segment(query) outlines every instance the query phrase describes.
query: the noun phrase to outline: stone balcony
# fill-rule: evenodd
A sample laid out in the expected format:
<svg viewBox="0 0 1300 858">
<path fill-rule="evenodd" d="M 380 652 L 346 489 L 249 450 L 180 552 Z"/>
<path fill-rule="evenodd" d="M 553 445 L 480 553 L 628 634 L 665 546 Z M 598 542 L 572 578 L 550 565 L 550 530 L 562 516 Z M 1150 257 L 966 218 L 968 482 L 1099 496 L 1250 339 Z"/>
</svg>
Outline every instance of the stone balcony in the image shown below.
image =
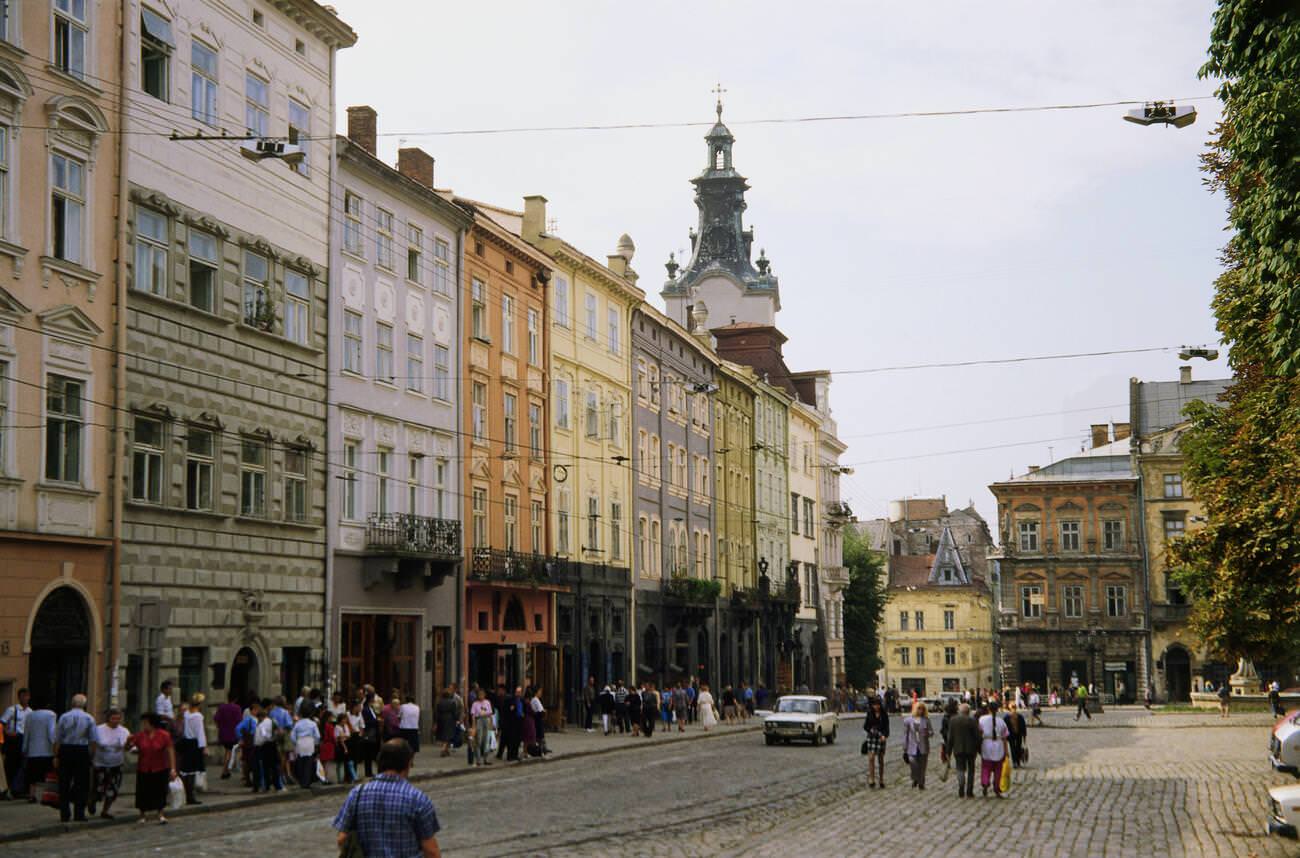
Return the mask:
<svg viewBox="0 0 1300 858">
<path fill-rule="evenodd" d="M 1187 620 L 1190 610 L 1190 604 L 1152 603 L 1150 607 L 1150 614 L 1152 625 L 1158 627 L 1179 624 Z"/>
</svg>

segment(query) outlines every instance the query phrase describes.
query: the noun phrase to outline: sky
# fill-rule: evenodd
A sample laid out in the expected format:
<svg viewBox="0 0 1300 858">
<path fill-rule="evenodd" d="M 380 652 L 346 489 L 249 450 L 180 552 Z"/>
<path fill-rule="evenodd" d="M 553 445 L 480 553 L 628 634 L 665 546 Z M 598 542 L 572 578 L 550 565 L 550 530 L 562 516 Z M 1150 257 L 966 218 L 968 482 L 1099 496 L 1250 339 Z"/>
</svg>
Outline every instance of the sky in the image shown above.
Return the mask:
<svg viewBox="0 0 1300 858">
<path fill-rule="evenodd" d="M 744 120 L 1210 96 L 1215 82 L 1199 80 L 1214 5 L 1206 0 L 885 4 L 856 2 L 660 2 L 468 3 L 331 0 L 360 40 L 339 55 L 336 83 L 340 131 L 348 105 L 369 104 L 379 112 L 380 156 L 393 164 L 399 144 L 424 148 L 436 158 L 436 184 L 476 199 L 518 208 L 526 194 L 546 195 L 559 235 L 599 259 L 612 252 L 621 233 L 633 236 L 640 283 L 657 306 L 668 252 L 683 257 L 696 216 L 689 180 L 704 168 L 715 86 L 721 83 L 737 169 L 750 180 L 746 221 L 780 277 L 785 358 L 792 370 L 831 369 L 831 404 L 853 473 L 843 480 L 843 495 L 859 518 L 883 516 L 891 498 L 946 495 L 952 508 L 973 501 L 996 534 L 995 505 L 987 484 L 1079 450 L 1092 423 L 1127 421 L 1128 379 L 1176 380 L 1178 345 L 1218 343 L 1209 304 L 1226 222 L 1224 202 L 1204 189 L 1198 161 L 1218 117 L 1218 101 L 1195 101 L 1200 116 L 1190 128 L 1144 127 L 1120 121 L 1125 107 L 935 118 L 745 125 Z M 991 366 L 845 374 L 889 366 L 1156 347 L 1176 350 Z M 535 126 L 702 122 L 703 127 L 446 136 L 428 132 Z M 1194 364 L 1195 378 L 1227 377 L 1226 361 Z"/>
</svg>

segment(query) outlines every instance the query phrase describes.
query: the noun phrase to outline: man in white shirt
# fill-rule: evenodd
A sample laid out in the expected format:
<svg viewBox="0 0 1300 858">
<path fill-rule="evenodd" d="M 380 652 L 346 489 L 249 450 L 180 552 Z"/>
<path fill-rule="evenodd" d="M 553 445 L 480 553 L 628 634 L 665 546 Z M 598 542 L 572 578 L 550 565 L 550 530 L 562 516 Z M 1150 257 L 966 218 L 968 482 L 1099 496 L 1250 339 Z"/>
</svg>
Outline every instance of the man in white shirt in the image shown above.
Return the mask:
<svg viewBox="0 0 1300 858">
<path fill-rule="evenodd" d="M 414 752 L 418 752 L 420 744 L 420 709 L 413 696 L 408 695 L 403 703 L 399 708 L 399 735 L 408 742 Z"/>
<path fill-rule="evenodd" d="M 29 704 L 30 694 L 26 687 L 18 690 L 17 702 L 8 707 L 0 717 L 0 727 L 4 734 L 3 757 L 3 766 L 10 797 L 16 798 L 25 793 L 25 789 L 19 789 L 17 779 L 23 764 L 22 740 L 27 716 L 31 711 Z"/>
<path fill-rule="evenodd" d="M 171 680 L 164 680 L 160 686 L 160 692 L 155 701 L 153 711 L 167 720 L 169 728 L 171 721 L 175 718 L 174 708 L 171 696 L 173 686 Z"/>
<path fill-rule="evenodd" d="M 1007 754 L 1009 731 L 1005 723 L 998 715 L 998 704 L 996 700 L 990 700 L 988 704 L 988 713 L 980 717 L 979 726 L 981 741 L 981 777 L 982 795 L 987 796 L 991 780 L 996 798 L 1002 798 L 1000 782 L 1003 762 Z"/>
<path fill-rule="evenodd" d="M 254 754 L 254 767 L 253 792 L 264 789 L 269 792 L 273 786 L 278 791 L 284 789 L 280 775 L 281 765 L 274 734 L 276 724 L 260 704 L 254 703 L 250 708 L 250 713 L 259 720 L 253 734 Z"/>
</svg>

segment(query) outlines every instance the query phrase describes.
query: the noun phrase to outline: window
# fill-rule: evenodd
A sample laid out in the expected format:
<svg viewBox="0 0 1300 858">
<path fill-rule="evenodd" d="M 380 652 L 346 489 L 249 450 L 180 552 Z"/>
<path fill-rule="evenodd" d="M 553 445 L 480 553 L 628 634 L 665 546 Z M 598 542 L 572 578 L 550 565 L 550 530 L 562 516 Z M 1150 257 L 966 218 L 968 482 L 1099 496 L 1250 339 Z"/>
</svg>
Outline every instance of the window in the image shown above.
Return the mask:
<svg viewBox="0 0 1300 858">
<path fill-rule="evenodd" d="M 622 560 L 622 542 L 621 538 L 622 524 L 622 504 L 616 501 L 611 503 L 610 512 L 610 551 L 612 560 Z"/>
<path fill-rule="evenodd" d="M 636 360 L 635 378 L 636 394 L 639 400 L 648 400 L 649 396 L 649 388 L 647 372 L 647 364 L 645 358 L 639 357 Z"/>
<path fill-rule="evenodd" d="M 45 478 L 52 481 L 76 483 L 81 482 L 83 410 L 84 382 L 56 375 L 49 375 L 46 384 L 46 447 Z"/>
<path fill-rule="evenodd" d="M 586 436 L 593 439 L 599 437 L 599 403 L 598 394 L 593 391 L 588 391 L 586 398 L 585 418 L 586 432 Z"/>
<path fill-rule="evenodd" d="M 1169 541 L 1180 538 L 1185 535 L 1185 519 L 1181 516 L 1170 515 L 1165 517 L 1163 521 L 1164 540 Z"/>
<path fill-rule="evenodd" d="M 9 363 L 5 361 L 0 361 L 0 475 L 6 474 L 8 465 L 8 426 L 10 417 L 8 412 L 9 396 Z"/>
<path fill-rule="evenodd" d="M 269 286 L 269 267 L 267 258 L 245 250 L 244 255 L 243 304 L 243 321 L 245 325 L 269 332 L 274 327 L 274 307 L 271 301 Z"/>
<path fill-rule="evenodd" d="M 215 443 L 215 434 L 210 430 L 190 426 L 186 436 L 186 465 L 185 476 L 186 508 L 190 510 L 209 511 L 213 509 L 213 478 Z"/>
<path fill-rule="evenodd" d="M 1163 475 L 1163 481 L 1164 497 L 1169 498 L 1179 498 L 1183 497 L 1183 483 L 1181 473 L 1171 473 Z"/>
<path fill-rule="evenodd" d="M 924 611 L 915 611 L 914 616 L 914 626 L 916 631 L 921 631 L 925 630 Z"/>
<path fill-rule="evenodd" d="M 170 22 L 146 8 L 141 7 L 141 87 L 144 92 L 164 102 L 168 101 L 170 83 L 169 68 L 170 58 L 174 45 Z"/>
<path fill-rule="evenodd" d="M 528 407 L 529 433 L 529 449 L 531 454 L 535 459 L 542 456 L 542 409 L 540 404 L 530 403 Z"/>
<path fill-rule="evenodd" d="M 956 647 L 949 646 L 944 648 L 944 662 L 945 666 L 954 666 L 956 663 Z"/>
<path fill-rule="evenodd" d="M 899 627 L 900 631 L 907 631 L 909 627 L 910 614 L 904 610 L 899 612 Z"/>
<path fill-rule="evenodd" d="M 435 242 L 434 257 L 435 261 L 434 270 L 434 290 L 447 296 L 451 293 L 450 280 L 450 248 L 448 242 L 438 238 Z"/>
<path fill-rule="evenodd" d="M 472 490 L 471 499 L 472 523 L 472 530 L 473 548 L 488 548 L 487 529 L 487 491 L 483 488 L 476 487 Z"/>
<path fill-rule="evenodd" d="M 790 518 L 791 516 L 791 533 L 797 535 L 800 531 L 799 524 L 800 502 L 799 494 L 791 493 Z"/>
<path fill-rule="evenodd" d="M 662 474 L 661 442 L 660 437 L 656 434 L 651 434 L 650 439 L 649 474 L 652 480 L 657 481 L 661 480 Z"/>
<path fill-rule="evenodd" d="M 916 647 L 916 666 L 922 666 L 925 664 L 925 650 L 920 647 Z"/>
<path fill-rule="evenodd" d="M 131 498 L 135 501 L 156 504 L 162 503 L 164 431 L 162 421 L 137 416 L 134 420 L 134 430 L 132 440 L 132 463 Z"/>
<path fill-rule="evenodd" d="M 1079 585 L 1064 585 L 1062 589 L 1062 610 L 1065 618 L 1076 619 L 1083 617 L 1083 587 Z"/>
<path fill-rule="evenodd" d="M 943 629 L 946 631 L 951 631 L 955 629 L 955 611 L 947 608 L 943 613 Z"/>
<path fill-rule="evenodd" d="M 687 488 L 687 454 L 684 447 L 678 447 L 676 453 L 673 466 L 673 483 L 683 490 Z"/>
<path fill-rule="evenodd" d="M 608 439 L 613 447 L 621 450 L 623 437 L 622 432 L 622 414 L 623 406 L 620 400 L 616 398 L 611 398 L 608 405 Z"/>
<path fill-rule="evenodd" d="M 10 234 L 10 219 L 8 215 L 10 208 L 9 135 L 10 129 L 0 124 L 0 237 Z M 1 4 L 5 0 L 0 0 Z"/>
<path fill-rule="evenodd" d="M 15 35 L 17 31 L 17 22 L 15 13 L 13 0 L 0 0 L 0 40 L 12 42 L 16 42 Z"/>
<path fill-rule="evenodd" d="M 472 384 L 472 439 L 477 442 L 485 442 L 487 431 L 487 384 L 475 380 Z"/>
<path fill-rule="evenodd" d="M 149 209 L 137 208 L 133 279 L 133 286 L 136 290 L 162 296 L 166 295 L 166 287 L 168 268 L 168 225 L 166 217 Z"/>
<path fill-rule="evenodd" d="M 56 258 L 80 264 L 83 260 L 84 225 L 85 221 L 85 165 L 81 161 L 57 152 L 51 155 L 52 186 L 51 191 L 52 213 L 51 253 Z"/>
<path fill-rule="evenodd" d="M 246 99 L 245 109 L 246 117 L 246 128 L 249 134 L 258 137 L 267 137 L 269 133 L 269 87 L 268 83 L 250 72 L 246 72 L 246 85 L 245 89 Z"/>
<path fill-rule="evenodd" d="M 394 383 L 393 326 L 382 322 L 376 322 L 375 380 L 390 384 Z"/>
<path fill-rule="evenodd" d="M 406 389 L 413 392 L 420 393 L 423 389 L 423 374 L 424 358 L 423 341 L 420 336 L 408 333 L 406 337 Z"/>
<path fill-rule="evenodd" d="M 570 552 L 570 497 L 567 491 L 563 490 L 559 493 L 557 513 L 557 550 L 559 554 L 567 556 Z"/>
<path fill-rule="evenodd" d="M 393 231 L 393 224 L 394 220 L 392 212 L 376 207 L 376 264 L 382 268 L 390 271 L 394 270 Z"/>
<path fill-rule="evenodd" d="M 554 294 L 555 298 L 554 315 L 555 323 L 563 327 L 568 328 L 570 324 L 569 319 L 569 292 L 567 280 L 557 275 L 554 279 Z"/>
<path fill-rule="evenodd" d="M 652 406 L 656 408 L 660 405 L 660 377 L 658 364 L 650 364 L 648 368 L 649 370 L 649 384 L 650 392 L 649 396 Z"/>
<path fill-rule="evenodd" d="M 1127 587 L 1123 585 L 1107 585 L 1106 589 L 1107 609 L 1107 613 L 1109 617 L 1122 617 L 1126 615 L 1127 611 Z"/>
<path fill-rule="evenodd" d="M 1030 552 L 1035 552 L 1039 550 L 1039 525 L 1037 521 L 1019 522 L 1019 546 L 1021 551 Z"/>
<path fill-rule="evenodd" d="M 598 336 L 597 319 L 597 299 L 595 295 L 589 292 L 585 294 L 585 335 L 587 339 L 596 340 Z"/>
<path fill-rule="evenodd" d="M 600 499 L 595 496 L 588 496 L 586 548 L 588 552 L 596 552 L 600 551 L 599 542 Z"/>
<path fill-rule="evenodd" d="M 569 382 L 564 379 L 557 379 L 555 385 L 555 407 L 556 427 L 563 429 L 569 429 L 569 413 L 570 391 Z"/>
<path fill-rule="evenodd" d="M 291 98 L 288 102 L 288 117 L 287 142 L 299 147 L 304 157 L 291 167 L 298 173 L 305 176 L 309 174 L 311 123 L 311 116 L 309 107 Z"/>
<path fill-rule="evenodd" d="M 286 338 L 301 345 L 309 345 L 311 332 L 310 319 L 310 288 L 307 276 L 292 269 L 285 269 L 284 276 L 285 293 L 284 310 L 284 334 Z"/>
<path fill-rule="evenodd" d="M 240 512 L 241 516 L 262 517 L 266 516 L 266 443 L 255 439 L 245 438 L 241 440 L 240 465 Z"/>
<path fill-rule="evenodd" d="M 543 503 L 539 500 L 533 500 L 530 505 L 531 545 L 531 550 L 535 555 L 543 552 Z"/>
<path fill-rule="evenodd" d="M 196 39 L 191 40 L 191 112 L 194 119 L 214 127 L 218 124 L 218 65 L 216 52 Z"/>
<path fill-rule="evenodd" d="M 422 263 L 423 232 L 419 227 L 408 223 L 407 280 L 416 283 L 422 282 Z"/>
<path fill-rule="evenodd" d="M 80 79 L 85 77 L 87 56 L 88 24 L 86 13 L 87 0 L 53 0 L 54 18 L 54 45 L 53 50 L 54 64 L 57 69 Z"/>
<path fill-rule="evenodd" d="M 608 342 L 607 344 L 610 352 L 615 355 L 621 354 L 621 335 L 620 316 L 618 308 L 610 306 L 607 310 Z"/>
<path fill-rule="evenodd" d="M 376 497 L 375 510 L 380 515 L 387 515 L 391 510 L 391 467 L 393 455 L 392 450 L 387 448 L 378 448 L 376 455 L 376 465 L 375 469 L 376 485 Z"/>
<path fill-rule="evenodd" d="M 638 429 L 636 456 L 634 467 L 638 479 L 644 480 L 650 476 L 648 460 L 649 453 L 648 446 L 648 433 L 643 429 Z"/>
<path fill-rule="evenodd" d="M 662 574 L 662 522 L 657 518 L 653 518 L 650 524 L 650 561 L 649 570 L 653 575 L 658 576 Z"/>
<path fill-rule="evenodd" d="M 813 499 L 809 498 L 803 498 L 804 512 L 804 520 L 803 525 L 805 537 L 810 538 L 814 536 L 813 528 L 815 508 L 815 503 Z"/>
<path fill-rule="evenodd" d="M 1034 585 L 1021 587 L 1022 615 L 1027 618 L 1037 618 L 1041 617 L 1043 599 L 1041 586 Z"/>
<path fill-rule="evenodd" d="M 189 298 L 191 305 L 198 309 L 208 312 L 215 312 L 218 289 L 218 267 L 219 263 L 216 237 L 191 228 L 188 232 L 189 271 Z"/>
<path fill-rule="evenodd" d="M 342 477 L 342 499 L 341 503 L 343 519 L 353 521 L 358 519 L 357 497 L 358 467 L 358 441 L 346 441 L 343 448 Z"/>
<path fill-rule="evenodd" d="M 445 501 L 446 495 L 446 474 L 449 463 L 444 459 L 440 459 L 435 462 L 433 483 L 434 491 L 434 503 L 433 516 L 443 519 L 447 514 Z"/>
<path fill-rule="evenodd" d="M 343 367 L 345 371 L 359 374 L 363 373 L 362 359 L 363 347 L 363 315 L 351 310 L 345 310 L 343 324 L 344 331 L 343 356 Z"/>
<path fill-rule="evenodd" d="M 529 365 L 540 366 L 540 347 L 539 314 L 537 310 L 530 308 L 527 312 L 528 361 Z"/>
<path fill-rule="evenodd" d="M 1123 549 L 1123 525 L 1122 521 L 1116 520 L 1107 520 L 1103 522 L 1103 541 L 1104 549 L 1108 551 L 1117 551 Z"/>
<path fill-rule="evenodd" d="M 501 324 L 502 328 L 501 345 L 503 353 L 510 355 L 515 355 L 513 334 L 514 316 L 514 306 L 513 297 L 503 294 L 501 306 Z"/>
<path fill-rule="evenodd" d="M 1076 521 L 1064 521 L 1060 523 L 1061 541 L 1061 549 L 1064 551 L 1078 551 L 1080 546 L 1080 522 Z"/>
<path fill-rule="evenodd" d="M 344 199 L 344 251 L 359 256 L 363 256 L 363 234 L 362 221 L 363 203 L 362 198 L 351 192 L 345 192 Z"/>
<path fill-rule="evenodd" d="M 433 388 L 432 394 L 435 398 L 449 402 L 451 397 L 450 352 L 448 347 L 434 344 L 434 365 Z"/>
<path fill-rule="evenodd" d="M 471 286 L 471 337 L 486 341 L 488 337 L 486 325 L 485 304 L 485 286 L 481 280 L 473 279 Z"/>
<path fill-rule="evenodd" d="M 636 563 L 643 575 L 649 573 L 648 558 L 649 521 L 648 516 L 638 516 L 637 525 Z"/>
<path fill-rule="evenodd" d="M 701 496 L 700 502 L 707 503 L 711 500 L 710 493 L 710 472 L 708 459 L 705 455 L 698 458 L 697 469 L 697 474 L 699 478 L 699 492 Z"/>
<path fill-rule="evenodd" d="M 510 551 L 516 551 L 518 547 L 517 537 L 518 501 L 517 497 L 508 494 L 504 496 L 503 513 L 505 536 L 505 550 Z"/>
<path fill-rule="evenodd" d="M 419 501 L 422 463 L 424 459 L 419 455 L 408 453 L 407 505 L 406 512 L 412 515 L 419 515 L 421 511 Z"/>
<path fill-rule="evenodd" d="M 903 647 L 899 649 L 900 663 L 904 666 L 908 666 L 910 663 L 910 649 L 906 647 Z"/>
<path fill-rule="evenodd" d="M 284 519 L 293 522 L 303 522 L 307 520 L 308 501 L 307 486 L 308 458 L 306 450 L 299 448 L 286 448 L 284 456 Z"/>
<path fill-rule="evenodd" d="M 504 437 L 503 442 L 505 453 L 513 453 L 516 447 L 517 429 L 517 395 L 508 392 L 503 394 Z"/>
</svg>

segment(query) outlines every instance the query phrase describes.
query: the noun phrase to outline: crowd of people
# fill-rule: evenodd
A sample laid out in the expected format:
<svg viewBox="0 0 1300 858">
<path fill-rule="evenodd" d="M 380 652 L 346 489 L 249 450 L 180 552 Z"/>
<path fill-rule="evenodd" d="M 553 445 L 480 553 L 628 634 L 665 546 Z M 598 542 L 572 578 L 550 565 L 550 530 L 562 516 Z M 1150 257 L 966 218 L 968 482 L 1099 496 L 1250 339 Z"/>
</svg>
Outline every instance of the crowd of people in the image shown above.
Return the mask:
<svg viewBox="0 0 1300 858">
<path fill-rule="evenodd" d="M 693 677 L 660 686 L 652 680 L 629 686 L 622 679 L 599 687 L 594 676 L 589 678 L 579 700 L 579 719 L 587 732 L 595 732 L 597 722 L 604 734 L 620 733 L 632 736 L 652 737 L 655 730 L 685 732 L 688 725 L 697 723 L 707 731 L 720 723 L 737 724 L 746 721 L 768 703 L 769 693 L 761 684 L 755 688 L 743 681 L 739 687 L 724 686 L 715 698 L 709 684 Z"/>
</svg>

